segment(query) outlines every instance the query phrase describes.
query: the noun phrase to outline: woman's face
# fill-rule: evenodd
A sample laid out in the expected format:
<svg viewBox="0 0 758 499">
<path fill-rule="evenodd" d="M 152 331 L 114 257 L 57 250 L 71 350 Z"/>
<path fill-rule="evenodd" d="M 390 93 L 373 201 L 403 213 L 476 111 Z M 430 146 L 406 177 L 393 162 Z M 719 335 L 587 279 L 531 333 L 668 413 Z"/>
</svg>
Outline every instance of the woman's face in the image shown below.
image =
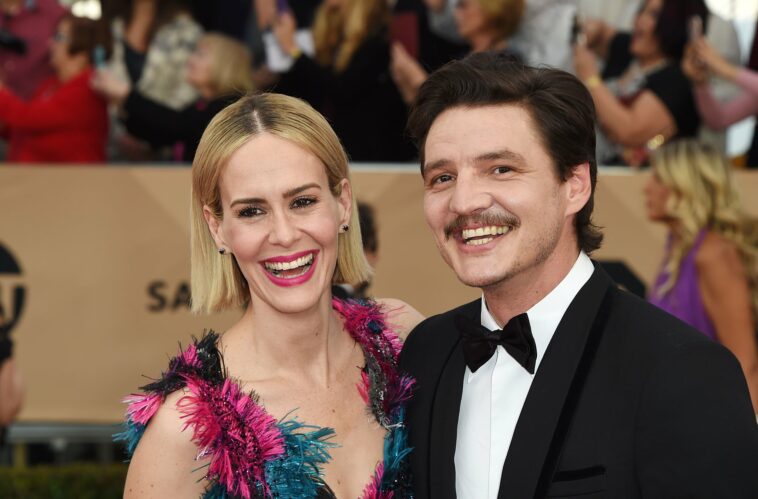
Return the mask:
<svg viewBox="0 0 758 499">
<path fill-rule="evenodd" d="M 661 180 L 657 172 L 653 168 L 644 187 L 645 205 L 648 220 L 660 222 L 668 220 L 667 208 L 667 204 L 671 191 Z"/>
<path fill-rule="evenodd" d="M 50 41 L 50 56 L 51 65 L 57 70 L 63 67 L 72 57 L 69 53 L 69 49 L 72 33 L 71 22 L 64 20 L 59 23 L 56 31 L 53 35 Z"/>
<path fill-rule="evenodd" d="M 635 19 L 630 48 L 631 53 L 637 58 L 648 58 L 662 55 L 660 44 L 655 34 L 658 18 L 663 5 L 663 0 L 647 0 L 637 15 Z"/>
<path fill-rule="evenodd" d="M 348 223 L 352 199 L 348 180 L 342 180 L 342 193 L 337 197 L 332 195 L 323 163 L 313 154 L 289 141 L 264 132 L 250 140 L 232 155 L 221 176 L 219 187 L 224 217 L 218 222 L 205 207 L 205 215 L 218 246 L 226 249 L 232 255 L 220 257 L 235 258 L 249 286 L 253 308 L 264 305 L 284 313 L 294 313 L 308 310 L 330 295 L 332 278 L 336 267 L 339 230 L 342 224 Z"/>
<path fill-rule="evenodd" d="M 211 48 L 208 43 L 201 41 L 197 44 L 195 49 L 190 56 L 187 61 L 186 77 L 188 82 L 194 87 L 199 89 L 208 86 L 212 81 L 212 72 L 213 56 Z"/>
<path fill-rule="evenodd" d="M 454 15 L 459 35 L 466 40 L 471 40 L 472 37 L 488 29 L 488 24 L 484 13 L 478 0 L 456 0 Z"/>
</svg>

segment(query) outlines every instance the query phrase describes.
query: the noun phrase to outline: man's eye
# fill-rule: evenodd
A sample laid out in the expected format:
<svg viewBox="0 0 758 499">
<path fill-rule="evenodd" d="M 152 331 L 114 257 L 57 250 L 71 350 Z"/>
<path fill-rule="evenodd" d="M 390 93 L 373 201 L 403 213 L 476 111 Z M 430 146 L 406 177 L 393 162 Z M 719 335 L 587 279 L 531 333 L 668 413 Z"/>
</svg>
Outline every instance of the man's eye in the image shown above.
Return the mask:
<svg viewBox="0 0 758 499">
<path fill-rule="evenodd" d="M 313 205 L 318 201 L 314 198 L 310 197 L 303 197 L 295 199 L 292 203 L 292 208 L 304 208 Z"/>
<path fill-rule="evenodd" d="M 452 180 L 453 176 L 448 174 L 444 174 L 438 176 L 433 179 L 432 180 L 432 184 L 439 184 L 448 182 Z"/>
<path fill-rule="evenodd" d="M 494 173 L 501 174 L 510 173 L 508 172 L 512 171 L 510 167 L 504 166 L 498 166 L 493 169 Z"/>
<path fill-rule="evenodd" d="M 250 206 L 243 208 L 237 213 L 240 218 L 248 218 L 257 216 L 263 214 L 263 211 L 257 207 Z"/>
</svg>

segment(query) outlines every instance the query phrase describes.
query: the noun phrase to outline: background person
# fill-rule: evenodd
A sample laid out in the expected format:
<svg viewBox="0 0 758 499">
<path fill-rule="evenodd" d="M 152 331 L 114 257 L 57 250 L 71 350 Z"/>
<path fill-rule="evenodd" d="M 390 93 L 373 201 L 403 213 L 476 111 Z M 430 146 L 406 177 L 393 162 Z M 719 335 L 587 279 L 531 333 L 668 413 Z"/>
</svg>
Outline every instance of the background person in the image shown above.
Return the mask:
<svg viewBox="0 0 758 499">
<path fill-rule="evenodd" d="M 197 90 L 185 79 L 185 69 L 188 60 L 203 32 L 202 26 L 194 19 L 189 0 L 114 0 L 103 4 L 103 18 L 110 20 L 115 41 L 113 58 L 108 66 L 120 80 L 129 82 L 143 95 L 153 101 L 177 111 L 185 108 L 198 99 Z M 109 155 L 116 160 L 144 161 L 159 158 L 165 159 L 172 154 L 167 150 L 154 150 L 149 145 L 127 133 L 122 129 L 116 115 L 111 115 L 112 130 Z"/>
<path fill-rule="evenodd" d="M 303 98 L 330 119 L 350 158 L 355 161 L 402 161 L 412 159 L 413 147 L 403 134 L 406 109 L 389 75 L 389 27 L 390 11 L 386 0 L 324 0 L 316 11 L 312 31 L 315 54 L 311 58 L 297 44 L 295 39 L 296 25 L 294 16 L 288 11 L 280 12 L 272 28 L 279 47 L 294 60 L 290 69 L 282 74 L 276 91 Z"/>
<path fill-rule="evenodd" d="M 619 33 L 613 28 L 598 21 L 586 24 L 584 28 L 584 42 L 575 44 L 574 61 L 576 74 L 586 85 L 592 94 L 602 132 L 598 139 L 598 161 L 602 164 L 617 163 L 638 166 L 647 162 L 647 150 L 675 137 L 691 137 L 696 135 L 700 122 L 689 81 L 681 71 L 680 64 L 688 37 L 688 26 L 694 15 L 701 19 L 703 29 L 707 29 L 708 11 L 703 0 L 646 0 L 636 16 L 632 33 Z M 597 60 L 598 55 L 606 61 L 601 75 Z"/>
<path fill-rule="evenodd" d="M 699 37 L 688 46 L 682 65 L 683 70 L 693 83 L 695 100 L 703 122 L 712 129 L 721 130 L 745 118 L 758 114 L 758 72 L 733 64 L 722 56 L 703 37 Z M 735 98 L 720 103 L 715 94 L 709 76 L 717 76 L 738 85 L 741 91 Z M 747 153 L 747 166 L 758 167 L 758 134 L 754 134 L 750 147 Z"/>
<path fill-rule="evenodd" d="M 752 240 L 758 228 L 758 220 L 750 219 L 742 212 L 738 195 L 730 173 L 730 163 L 712 147 L 692 140 L 679 140 L 665 146 L 652 156 L 652 173 L 645 188 L 647 217 L 668 227 L 669 232 L 666 256 L 650 296 L 651 302 L 686 322 L 731 350 L 740 362 L 750 390 L 754 410 L 758 414 L 758 348 L 756 344 L 756 313 L 758 302 L 758 269 L 756 265 L 758 241 Z"/>
<path fill-rule="evenodd" d="M 11 330 L 16 321 L 8 318 L 4 309 L 0 305 L 0 450 L 4 446 L 5 442 L 6 429 L 15 419 L 22 407 L 25 392 L 22 378 L 13 357 L 13 342 L 10 336 Z M 11 312 L 17 313 L 20 311 L 16 310 Z"/>
<path fill-rule="evenodd" d="M 186 79 L 200 97 L 197 101 L 178 111 L 151 99 L 117 77 L 108 70 L 101 70 L 94 77 L 92 83 L 93 88 L 122 108 L 125 127 L 131 135 L 146 141 L 154 147 L 173 146 L 173 159 L 177 161 L 192 162 L 200 139 L 207 125 L 218 112 L 241 95 L 253 91 L 251 75 L 250 55 L 242 44 L 222 34 L 210 33 L 202 36 L 187 62 Z"/>
<path fill-rule="evenodd" d="M 103 163 L 106 159 L 106 145 L 108 133 L 107 103 L 89 87 L 94 68 L 94 55 L 97 48 L 105 58 L 110 53 L 111 39 L 107 26 L 100 21 L 68 15 L 61 20 L 51 42 L 51 63 L 57 75 L 45 81 L 28 101 L 23 100 L 0 82 L 0 122 L 5 128 L 8 144 L 8 162 L 31 163 Z"/>
<path fill-rule="evenodd" d="M 192 170 L 192 307 L 197 311 L 243 310 L 240 320 L 221 335 L 210 332 L 174 359 L 162 379 L 145 387 L 145 394 L 130 397 L 127 445 L 133 456 L 126 481 L 125 497 L 196 497 L 204 493 L 235 496 L 268 495 L 279 497 L 405 497 L 409 484 L 404 464 L 408 451 L 403 423 L 404 405 L 413 383 L 396 368 L 401 339 L 421 317 L 402 301 L 347 302 L 332 298 L 331 287 L 336 282 L 355 284 L 367 280 L 371 272 L 363 254 L 349 177 L 347 157 L 326 120 L 301 100 L 275 94 L 248 95 L 217 114 L 203 135 Z"/>
</svg>

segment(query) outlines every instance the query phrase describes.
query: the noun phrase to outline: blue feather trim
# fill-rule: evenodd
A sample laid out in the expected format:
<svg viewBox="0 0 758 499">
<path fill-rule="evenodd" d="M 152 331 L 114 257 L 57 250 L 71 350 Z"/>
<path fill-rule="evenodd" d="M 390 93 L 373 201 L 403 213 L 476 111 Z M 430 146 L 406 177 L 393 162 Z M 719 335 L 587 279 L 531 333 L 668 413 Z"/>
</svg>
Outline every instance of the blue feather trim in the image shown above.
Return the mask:
<svg viewBox="0 0 758 499">
<path fill-rule="evenodd" d="M 125 445 L 128 456 L 131 458 L 147 426 L 131 421 L 129 418 L 124 425 L 124 431 L 114 434 L 112 439 L 116 442 L 121 441 L 125 442 Z"/>
<path fill-rule="evenodd" d="M 324 484 L 320 466 L 328 462 L 330 458 L 329 449 L 338 446 L 327 440 L 336 434 L 332 428 L 323 428 L 304 424 L 294 418 L 280 421 L 277 425 L 283 436 L 286 450 L 283 457 L 267 463 L 265 468 L 266 480 L 273 498 L 314 497 L 318 496 L 318 491 Z M 305 432 L 301 430 L 312 430 Z"/>
</svg>

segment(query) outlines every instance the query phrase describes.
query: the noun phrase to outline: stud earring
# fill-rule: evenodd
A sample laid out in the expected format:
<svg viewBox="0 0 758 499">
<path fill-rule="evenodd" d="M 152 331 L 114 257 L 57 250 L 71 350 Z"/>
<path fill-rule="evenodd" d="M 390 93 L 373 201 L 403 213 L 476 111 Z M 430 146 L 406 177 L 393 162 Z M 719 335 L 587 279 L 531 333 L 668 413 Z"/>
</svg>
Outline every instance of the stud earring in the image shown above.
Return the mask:
<svg viewBox="0 0 758 499">
<path fill-rule="evenodd" d="M 219 254 L 224 255 L 225 255 L 226 251 L 225 248 L 219 248 L 218 250 Z"/>
<path fill-rule="evenodd" d="M 340 233 L 344 233 L 348 232 L 349 228 L 349 225 L 347 224 L 342 224 L 340 228 Z"/>
</svg>

